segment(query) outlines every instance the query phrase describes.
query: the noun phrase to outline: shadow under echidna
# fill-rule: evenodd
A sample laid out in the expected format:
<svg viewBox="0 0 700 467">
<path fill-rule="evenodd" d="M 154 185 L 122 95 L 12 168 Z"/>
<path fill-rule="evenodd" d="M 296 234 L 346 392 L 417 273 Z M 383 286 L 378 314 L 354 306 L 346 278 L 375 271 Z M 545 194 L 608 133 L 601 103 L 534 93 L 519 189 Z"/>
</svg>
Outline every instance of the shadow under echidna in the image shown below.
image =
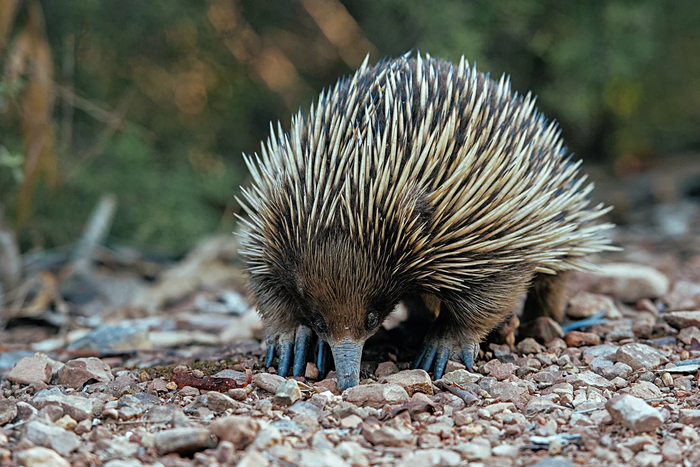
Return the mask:
<svg viewBox="0 0 700 467">
<path fill-rule="evenodd" d="M 600 232 L 612 226 L 596 221 L 611 208 L 591 205 L 588 196 L 593 187 L 579 173 L 580 162 L 573 162 L 563 145 L 558 128 L 535 110 L 533 97 L 512 92 L 505 76 L 497 82 L 467 66 L 464 57 L 457 66 L 447 61 L 408 55 L 369 66 L 367 59 L 351 78 L 339 80 L 333 89 L 323 91 L 308 113 L 293 116 L 290 131 L 274 130 L 258 156 L 245 158 L 253 180 L 239 201 L 247 213 L 243 225 L 241 253 L 247 264 L 250 285 L 267 332 L 267 366 L 279 355 L 279 375 L 302 375 L 314 336 L 318 337 L 317 363 L 323 375 L 331 348 L 340 391 L 358 383 L 363 345 L 400 301 L 418 303 L 437 315 L 414 364 L 440 378 L 451 355 L 458 355 L 470 369 L 482 338 L 514 311 L 518 299 L 526 292 L 525 319 L 541 315 L 562 319 L 566 271 L 588 268 L 584 256 L 613 248 Z"/>
</svg>

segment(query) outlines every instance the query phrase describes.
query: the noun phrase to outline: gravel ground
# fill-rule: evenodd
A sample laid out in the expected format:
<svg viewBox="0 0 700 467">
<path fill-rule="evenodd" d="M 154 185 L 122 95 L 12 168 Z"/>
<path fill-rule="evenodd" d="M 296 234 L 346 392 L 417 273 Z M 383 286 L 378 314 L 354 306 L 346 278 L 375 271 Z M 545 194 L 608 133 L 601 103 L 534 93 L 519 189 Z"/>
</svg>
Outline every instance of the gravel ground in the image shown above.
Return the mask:
<svg viewBox="0 0 700 467">
<path fill-rule="evenodd" d="M 567 312 L 569 320 L 593 319 L 593 324 L 574 330 L 543 319 L 530 331 L 533 337 L 519 340 L 515 346 L 486 344 L 472 372 L 452 361 L 443 379 L 433 382 L 427 372 L 409 369 L 409 354 L 385 348 L 365 352 L 362 384 L 339 394 L 332 372 L 320 381 L 316 366 L 308 364 L 305 377 L 283 378 L 262 366 L 263 347 L 259 340 L 243 339 L 206 343 L 209 334 L 183 335 L 181 331 L 160 331 L 152 339 L 173 343 L 147 351 L 118 350 L 97 353 L 80 346 L 38 352 L 5 350 L 0 355 L 0 466 L 72 466 L 104 465 L 109 467 L 238 465 L 243 466 L 509 466 L 565 467 L 575 465 L 700 466 L 700 255 L 679 257 L 632 248 L 624 263 L 604 265 L 599 273 L 577 274 Z M 11 334 L 15 340 L 33 333 L 29 328 Z M 87 335 L 81 339 L 108 339 L 102 335 Z"/>
</svg>

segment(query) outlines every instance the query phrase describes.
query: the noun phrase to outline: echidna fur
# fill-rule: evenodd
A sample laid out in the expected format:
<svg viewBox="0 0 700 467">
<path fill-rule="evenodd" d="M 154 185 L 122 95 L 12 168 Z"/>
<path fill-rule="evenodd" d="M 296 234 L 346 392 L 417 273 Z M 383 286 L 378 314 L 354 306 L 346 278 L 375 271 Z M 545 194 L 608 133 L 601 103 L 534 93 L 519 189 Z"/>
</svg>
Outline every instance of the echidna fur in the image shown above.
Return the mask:
<svg viewBox="0 0 700 467">
<path fill-rule="evenodd" d="M 370 66 L 367 59 L 351 78 L 339 80 L 332 90 L 323 91 L 306 116 L 300 112 L 292 118 L 290 131 L 274 130 L 258 156 L 245 158 L 253 180 L 239 201 L 245 210 L 241 252 L 246 261 L 252 290 L 268 334 L 268 344 L 287 355 L 279 370 L 286 374 L 297 330 L 311 328 L 333 351 L 340 389 L 357 384 L 362 345 L 404 296 L 417 295 L 438 303 L 438 316 L 429 333 L 417 365 L 429 370 L 435 361 L 435 374 L 438 378 L 451 351 L 461 355 L 471 365 L 476 344 L 514 309 L 516 300 L 541 277 L 590 267 L 585 258 L 588 254 L 614 249 L 600 232 L 612 226 L 597 220 L 611 209 L 589 202 L 592 187 L 564 147 L 557 124 L 548 122 L 535 108 L 535 98 L 512 92 L 506 76 L 497 82 L 469 67 L 463 57 L 458 65 L 428 57 L 406 55 Z M 297 338 L 294 373 L 302 373 L 308 339 Z"/>
</svg>

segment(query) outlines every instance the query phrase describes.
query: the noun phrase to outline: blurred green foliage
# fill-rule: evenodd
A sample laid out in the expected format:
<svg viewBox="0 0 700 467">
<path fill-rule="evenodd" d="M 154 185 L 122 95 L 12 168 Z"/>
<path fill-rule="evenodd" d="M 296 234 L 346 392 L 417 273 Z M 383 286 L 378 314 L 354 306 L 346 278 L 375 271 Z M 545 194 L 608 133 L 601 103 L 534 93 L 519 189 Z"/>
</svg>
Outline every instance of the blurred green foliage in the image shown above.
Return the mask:
<svg viewBox="0 0 700 467">
<path fill-rule="evenodd" d="M 492 0 L 488 1 L 426 0 L 302 0 L 281 2 L 269 0 L 119 0 L 45 0 L 41 2 L 54 61 L 58 96 L 54 119 L 56 135 L 64 134 L 64 106 L 73 106 L 70 141 L 58 140 L 59 186 L 51 192 L 40 184 L 30 221 L 20 232 L 24 248 L 65 244 L 75 241 L 100 193 L 111 190 L 120 199 L 111 241 L 167 252 L 185 252 L 201 234 L 233 230 L 234 195 L 246 176 L 240 153 L 257 151 L 271 120 L 288 125 L 290 113 L 308 105 L 322 87 L 332 85 L 339 76 L 350 73 L 369 50 L 373 61 L 414 49 L 456 61 L 462 54 L 494 77 L 510 73 L 514 90 L 537 93 L 540 110 L 559 121 L 569 148 L 585 159 L 611 164 L 647 155 L 698 150 L 700 139 L 700 2 L 655 0 L 621 1 Z M 16 205 L 18 179 L 13 157 L 0 160 L 0 198 L 8 210 Z M 3 117 L 0 135 L 1 154 L 20 154 L 22 145 L 15 121 Z M 126 122 L 110 134 L 104 118 L 96 118 L 86 101 L 113 115 L 122 110 Z M 0 112 L 13 97 L 0 82 Z M 65 88 L 74 89 L 81 102 L 66 100 Z M 75 62 L 73 73 L 65 64 Z M 22 24 L 22 9 L 15 22 Z"/>
</svg>

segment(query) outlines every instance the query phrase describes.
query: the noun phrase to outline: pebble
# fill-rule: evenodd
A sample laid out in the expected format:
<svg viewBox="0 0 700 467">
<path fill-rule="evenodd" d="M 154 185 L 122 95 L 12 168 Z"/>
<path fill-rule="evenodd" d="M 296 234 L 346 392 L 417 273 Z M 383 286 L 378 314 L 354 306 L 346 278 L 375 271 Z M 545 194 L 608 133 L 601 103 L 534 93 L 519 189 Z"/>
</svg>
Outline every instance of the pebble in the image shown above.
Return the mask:
<svg viewBox="0 0 700 467">
<path fill-rule="evenodd" d="M 371 407 L 380 408 L 387 404 L 392 405 L 397 405 L 405 403 L 409 401 L 409 396 L 404 388 L 396 384 L 374 384 L 359 385 L 352 387 L 345 391 L 343 397 L 346 401 L 362 407 Z"/>
<path fill-rule="evenodd" d="M 522 341 L 517 344 L 517 348 L 518 352 L 522 355 L 529 354 L 536 354 L 540 353 L 544 351 L 544 347 L 538 343 L 535 339 L 529 337 L 522 340 Z"/>
<path fill-rule="evenodd" d="M 413 370 L 406 370 L 381 378 L 379 382 L 385 385 L 385 383 L 398 385 L 405 389 L 409 397 L 418 392 L 433 395 L 433 388 L 431 379 L 427 372 L 421 369 L 415 369 Z"/>
<path fill-rule="evenodd" d="M 362 436 L 369 442 L 374 445 L 382 445 L 390 447 L 396 447 L 415 446 L 417 443 L 417 437 L 413 430 L 408 426 L 402 424 L 400 419 L 397 417 L 382 424 L 376 419 L 367 419 L 362 424 Z"/>
<path fill-rule="evenodd" d="M 602 264 L 595 273 L 600 281 L 595 288 L 596 292 L 613 296 L 626 303 L 635 303 L 642 298 L 656 298 L 664 296 L 669 291 L 669 280 L 665 275 L 652 267 L 639 264 L 623 263 Z"/>
<path fill-rule="evenodd" d="M 561 458 L 548 458 L 550 459 L 545 459 L 538 462 L 530 467 L 573 467 L 573 463 L 567 459 Z"/>
<path fill-rule="evenodd" d="M 452 451 L 446 449 L 432 448 L 414 451 L 406 456 L 398 463 L 395 465 L 402 467 L 410 467 L 437 466 L 446 467 L 459 465 L 461 461 L 460 455 Z"/>
<path fill-rule="evenodd" d="M 700 410 L 694 409 L 680 409 L 680 415 L 679 422 L 683 424 L 690 425 L 697 427 L 700 427 Z"/>
<path fill-rule="evenodd" d="M 209 426 L 209 430 L 220 440 L 228 441 L 234 445 L 237 450 L 245 449 L 250 444 L 254 441 L 260 429 L 259 423 L 253 418 L 242 416 L 227 416 L 214 420 Z"/>
<path fill-rule="evenodd" d="M 17 463 L 22 466 L 31 467 L 71 467 L 71 464 L 63 458 L 54 450 L 43 447 L 33 447 L 31 448 L 17 452 L 14 457 Z"/>
<path fill-rule="evenodd" d="M 292 404 L 301 398 L 302 394 L 297 381 L 293 379 L 288 379 L 279 385 L 275 393 L 275 402 L 282 406 L 288 406 Z"/>
<path fill-rule="evenodd" d="M 692 344 L 693 341 L 700 343 L 700 329 L 695 326 L 691 326 L 682 329 L 678 334 L 678 339 L 682 342 L 688 345 Z"/>
<path fill-rule="evenodd" d="M 481 438 L 476 438 L 471 441 L 472 442 L 460 443 L 452 447 L 459 452 L 462 458 L 468 461 L 474 461 L 483 460 L 491 457 L 492 453 L 491 446 L 488 440 Z"/>
<path fill-rule="evenodd" d="M 660 411 L 652 407 L 643 400 L 630 395 L 620 395 L 614 397 L 607 402 L 605 406 L 613 421 L 619 423 L 633 431 L 640 432 L 649 432 L 655 430 L 663 424 L 663 416 Z"/>
<path fill-rule="evenodd" d="M 516 367 L 513 363 L 503 363 L 496 359 L 491 360 L 481 367 L 480 371 L 484 372 L 490 376 L 496 378 L 499 382 L 507 379 L 514 374 Z"/>
<path fill-rule="evenodd" d="M 314 380 L 318 380 L 319 376 L 319 372 L 318 368 L 315 364 L 311 362 L 307 362 L 304 375 L 306 379 Z"/>
<path fill-rule="evenodd" d="M 268 459 L 261 453 L 257 451 L 253 450 L 247 452 L 239 462 L 236 467 L 266 467 L 270 465 Z"/>
<path fill-rule="evenodd" d="M 87 382 L 108 382 L 114 380 L 110 367 L 100 359 L 93 357 L 87 358 L 79 358 L 66 362 L 58 374 L 60 384 L 76 389 L 81 389 Z"/>
<path fill-rule="evenodd" d="M 159 454 L 162 455 L 174 452 L 181 453 L 189 453 L 215 447 L 217 443 L 216 438 L 205 428 L 187 427 L 185 428 L 175 428 L 159 432 L 155 434 L 155 447 Z"/>
<path fill-rule="evenodd" d="M 81 421 L 91 417 L 94 409 L 94 399 L 73 395 L 67 395 L 62 393 L 59 388 L 52 388 L 39 391 L 35 395 L 30 402 L 36 409 L 41 409 L 49 405 L 56 405 L 60 406 L 65 414 L 69 415 L 77 421 Z"/>
<path fill-rule="evenodd" d="M 572 385 L 574 389 L 591 387 L 603 389 L 610 389 L 614 388 L 614 383 L 599 375 L 590 371 L 583 371 L 577 374 L 570 375 L 566 377 L 566 382 Z"/>
<path fill-rule="evenodd" d="M 677 329 L 681 329 L 694 326 L 700 328 L 700 311 L 679 311 L 677 312 L 669 312 L 662 315 L 666 322 Z"/>
<path fill-rule="evenodd" d="M 667 361 L 657 350 L 647 345 L 638 343 L 632 343 L 621 346 L 616 353 L 616 360 L 623 363 L 627 364 L 635 370 L 648 369 L 654 369 Z"/>
<path fill-rule="evenodd" d="M 238 407 L 238 403 L 230 397 L 218 392 L 212 391 L 196 397 L 194 401 L 185 407 L 184 410 L 187 413 L 195 413 L 200 408 L 205 407 L 215 413 L 222 413 L 230 409 L 234 410 Z"/>
<path fill-rule="evenodd" d="M 587 332 L 575 331 L 571 331 L 567 333 L 565 340 L 568 346 L 572 347 L 587 346 L 596 346 L 600 344 L 600 336 L 596 334 Z"/>
<path fill-rule="evenodd" d="M 40 356 L 36 356 L 29 357 L 25 357 L 18 361 L 7 376 L 7 380 L 20 384 L 27 385 L 39 382 L 49 383 L 52 377 L 52 368 L 50 362 Z"/>
<path fill-rule="evenodd" d="M 470 372 L 465 369 L 459 369 L 445 374 L 442 379 L 443 379 L 451 383 L 456 384 L 460 386 L 464 386 L 468 384 L 475 383 L 482 379 L 482 375 Z"/>
<path fill-rule="evenodd" d="M 80 447 L 80 440 L 73 432 L 67 431 L 60 427 L 43 423 L 38 420 L 30 421 L 25 427 L 24 432 L 24 438 L 39 446 L 49 447 L 63 456 L 66 456 Z"/>
<path fill-rule="evenodd" d="M 270 393 L 275 394 L 279 385 L 280 385 L 287 380 L 280 376 L 267 373 L 259 373 L 253 377 L 253 384 L 259 388 L 264 390 Z"/>
<path fill-rule="evenodd" d="M 362 418 L 356 415 L 353 414 L 343 418 L 340 423 L 341 427 L 345 428 L 354 429 L 359 426 L 362 422 Z"/>
<path fill-rule="evenodd" d="M 17 415 L 17 405 L 15 401 L 11 399 L 0 399 L 0 427 L 12 421 Z"/>
<path fill-rule="evenodd" d="M 399 372 L 399 369 L 394 362 L 390 361 L 379 363 L 375 372 L 375 375 L 379 378 L 385 377 Z"/>
<path fill-rule="evenodd" d="M 610 297 L 604 295 L 581 291 L 576 294 L 569 302 L 566 314 L 573 319 L 579 319 L 590 318 L 603 311 L 607 312 L 605 317 L 612 318 L 617 318 L 621 316 L 619 311 Z"/>
</svg>

